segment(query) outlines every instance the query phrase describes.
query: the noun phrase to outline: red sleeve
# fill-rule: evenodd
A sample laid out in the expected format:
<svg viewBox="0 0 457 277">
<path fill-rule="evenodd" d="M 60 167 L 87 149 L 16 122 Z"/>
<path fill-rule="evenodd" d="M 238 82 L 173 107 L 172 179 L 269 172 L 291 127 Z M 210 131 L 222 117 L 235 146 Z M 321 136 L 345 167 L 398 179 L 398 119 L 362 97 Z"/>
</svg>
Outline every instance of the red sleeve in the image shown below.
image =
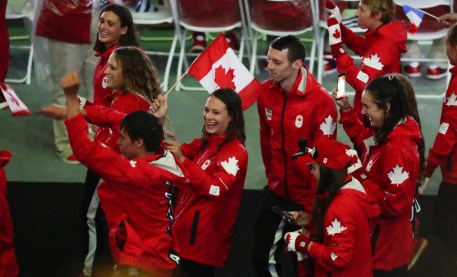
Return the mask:
<svg viewBox="0 0 457 277">
<path fill-rule="evenodd" d="M 362 123 L 357 116 L 353 108 L 348 111 L 340 113 L 340 118 L 339 122 L 342 124 L 345 131 L 348 136 L 353 144 L 362 149 L 365 149 L 364 140 L 368 138 L 373 134 L 371 130 L 364 127 Z"/>
<path fill-rule="evenodd" d="M 361 36 L 355 33 L 350 29 L 345 26 L 344 24 L 340 24 L 340 26 L 342 34 L 342 38 L 343 42 L 351 51 L 355 52 L 358 56 L 363 56 L 363 54 L 366 50 L 364 46 L 366 39 L 364 36 Z"/>
<path fill-rule="evenodd" d="M 199 138 L 195 139 L 192 142 L 188 143 L 183 143 L 181 146 L 181 150 L 183 155 L 187 158 L 191 160 L 194 160 L 195 157 L 198 153 L 200 149 L 201 139 Z"/>
<path fill-rule="evenodd" d="M 259 103 L 258 105 L 258 110 L 260 126 L 260 144 L 263 162 L 264 164 L 266 177 L 268 178 L 269 175 L 271 170 L 271 135 L 270 131 L 271 131 L 267 123 L 266 124 L 265 113 L 264 109 Z"/>
<path fill-rule="evenodd" d="M 428 178 L 432 175 L 435 169 L 443 160 L 447 158 L 456 147 L 457 141 L 457 106 L 449 106 L 446 111 L 442 116 L 442 122 L 440 126 L 439 130 L 436 136 L 435 141 L 432 147 L 429 151 L 425 173 Z"/>
<path fill-rule="evenodd" d="M 218 161 L 214 170 L 210 173 L 208 173 L 195 163 L 189 159 L 186 159 L 183 164 L 187 171 L 189 180 L 194 189 L 198 194 L 217 199 L 224 196 L 236 183 L 242 181 L 244 184 L 244 180 L 240 180 L 240 176 L 245 176 L 247 168 L 248 156 L 246 150 L 241 147 L 235 148 L 233 147 L 224 151 L 226 151 Z"/>
<path fill-rule="evenodd" d="M 114 109 L 99 105 L 91 105 L 85 107 L 87 121 L 98 126 L 110 127 L 114 129 L 119 129 L 120 124 L 126 113 L 121 113 Z"/>
</svg>

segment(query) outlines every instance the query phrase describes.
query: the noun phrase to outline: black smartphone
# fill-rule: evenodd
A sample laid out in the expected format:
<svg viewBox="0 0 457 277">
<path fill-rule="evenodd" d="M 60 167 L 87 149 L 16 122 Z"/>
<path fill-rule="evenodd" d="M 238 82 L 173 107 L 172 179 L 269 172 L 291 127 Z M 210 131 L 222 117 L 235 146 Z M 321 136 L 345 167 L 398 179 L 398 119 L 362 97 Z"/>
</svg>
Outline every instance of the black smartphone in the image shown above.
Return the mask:
<svg viewBox="0 0 457 277">
<path fill-rule="evenodd" d="M 346 96 L 346 92 L 345 88 L 346 86 L 346 82 L 345 73 L 341 73 L 340 75 L 339 73 L 337 84 L 337 98 L 342 98 L 340 97 Z"/>
<path fill-rule="evenodd" d="M 282 208 L 278 206 L 274 206 L 270 209 L 274 212 L 283 218 L 287 219 L 285 221 L 289 223 L 293 222 L 294 220 L 293 216 L 288 212 L 282 209 Z"/>
</svg>

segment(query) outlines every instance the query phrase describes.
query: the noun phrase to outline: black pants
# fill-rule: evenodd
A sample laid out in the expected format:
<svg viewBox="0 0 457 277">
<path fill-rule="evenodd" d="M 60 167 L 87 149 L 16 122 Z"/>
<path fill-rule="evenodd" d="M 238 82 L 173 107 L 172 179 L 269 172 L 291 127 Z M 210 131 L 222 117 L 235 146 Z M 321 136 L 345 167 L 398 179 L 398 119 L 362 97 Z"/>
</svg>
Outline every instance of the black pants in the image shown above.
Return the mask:
<svg viewBox="0 0 457 277">
<path fill-rule="evenodd" d="M 450 184 L 442 182 L 440 185 L 437 197 L 435 202 L 433 214 L 433 224 L 435 235 L 451 250 L 454 255 L 457 255 L 457 185 L 455 184 Z"/>
<path fill-rule="evenodd" d="M 407 277 L 408 275 L 407 265 L 406 265 L 396 268 L 391 271 L 374 270 L 373 273 L 374 277 Z"/>
<path fill-rule="evenodd" d="M 83 273 L 89 276 L 106 276 L 112 273 L 114 262 L 109 248 L 108 235 L 108 228 L 105 216 L 99 202 L 93 200 L 94 195 L 100 179 L 96 174 L 89 170 L 88 170 L 86 175 L 84 191 L 81 207 L 81 214 L 80 214 L 83 225 L 84 243 L 84 253 L 85 259 Z M 95 249 L 90 249 L 90 242 L 96 240 Z M 92 228 L 95 228 L 95 232 L 89 227 L 92 224 Z M 96 213 L 93 215 L 88 215 L 91 213 Z M 94 212 L 94 203 L 96 210 Z M 95 221 L 91 223 L 89 221 Z"/>
<path fill-rule="evenodd" d="M 214 275 L 214 267 L 212 266 L 206 265 L 188 260 L 181 258 L 180 261 L 178 273 L 178 277 L 213 277 Z"/>
<path fill-rule="evenodd" d="M 256 272 L 258 277 L 268 277 L 272 276 L 272 272 L 276 272 L 280 277 L 282 272 L 281 263 L 279 262 L 279 258 L 284 252 L 284 242 L 283 237 L 286 232 L 294 231 L 299 229 L 299 227 L 295 225 L 290 225 L 283 222 L 280 216 L 272 212 L 271 209 L 273 206 L 278 205 L 288 211 L 302 211 L 304 206 L 292 203 L 279 197 L 267 187 L 264 187 L 264 201 L 254 226 L 254 242 L 252 259 L 255 266 Z M 274 257 L 274 262 L 270 264 L 270 252 Z M 290 255 L 290 259 L 295 258 L 294 256 Z M 280 239 L 275 241 L 275 237 Z M 295 260 L 290 263 L 295 264 Z"/>
</svg>

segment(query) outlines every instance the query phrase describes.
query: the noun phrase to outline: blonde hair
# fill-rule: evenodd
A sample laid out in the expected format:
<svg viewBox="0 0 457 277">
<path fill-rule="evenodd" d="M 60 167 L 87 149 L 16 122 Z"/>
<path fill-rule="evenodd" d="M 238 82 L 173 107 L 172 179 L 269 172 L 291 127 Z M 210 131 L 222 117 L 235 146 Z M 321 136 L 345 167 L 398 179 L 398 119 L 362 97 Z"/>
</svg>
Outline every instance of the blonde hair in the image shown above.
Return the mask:
<svg viewBox="0 0 457 277">
<path fill-rule="evenodd" d="M 376 12 L 380 12 L 382 13 L 381 22 L 385 24 L 386 23 L 393 21 L 395 17 L 395 8 L 396 6 L 393 0 L 361 0 L 361 1 L 364 5 L 368 6 L 371 11 L 371 12 L 373 16 Z"/>
</svg>

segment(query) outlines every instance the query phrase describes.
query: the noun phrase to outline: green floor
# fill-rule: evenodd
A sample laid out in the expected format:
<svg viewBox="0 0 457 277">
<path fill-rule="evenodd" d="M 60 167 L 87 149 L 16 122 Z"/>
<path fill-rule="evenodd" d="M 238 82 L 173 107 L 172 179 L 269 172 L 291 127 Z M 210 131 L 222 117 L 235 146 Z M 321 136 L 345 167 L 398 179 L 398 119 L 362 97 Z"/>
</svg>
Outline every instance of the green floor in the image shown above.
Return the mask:
<svg viewBox="0 0 457 277">
<path fill-rule="evenodd" d="M 39 114 L 40 107 L 53 102 L 52 93 L 47 84 L 38 85 L 34 74 L 31 85 L 17 84 L 12 84 L 13 88 L 26 105 L 35 113 L 31 116 L 25 117 L 12 117 L 8 110 L 0 110 L 0 147 L 10 150 L 13 154 L 13 159 L 6 169 L 9 181 L 45 182 L 84 182 L 85 168 L 79 165 L 67 165 L 60 160 L 55 153 L 53 142 L 52 122 Z M 174 91 L 169 95 L 170 115 L 172 122 L 171 128 L 177 135 L 180 141 L 185 142 L 201 135 L 202 109 L 207 93 L 200 91 Z M 437 97 L 445 91 L 445 79 L 434 81 L 419 78 L 412 81 L 418 95 L 419 106 L 423 125 L 423 130 L 427 148 L 432 144 L 439 125 L 439 117 L 441 109 L 442 99 Z M 258 118 L 255 106 L 245 111 L 245 116 L 247 135 L 246 145 L 249 153 L 249 163 L 248 174 L 245 187 L 249 189 L 261 189 L 266 183 L 260 152 Z M 10 66 L 9 77 L 17 77 L 24 72 L 27 54 L 22 50 L 12 50 L 10 57 Z M 142 46 L 146 49 L 168 50 L 169 42 L 142 42 Z M 435 194 L 440 178 L 438 170 L 434 176 L 427 191 L 428 194 Z M 335 87 L 336 73 L 324 77 L 323 84 L 329 90 Z M 152 56 L 159 70 L 163 74 L 166 61 L 166 56 Z M 172 73 L 170 77 L 170 86 L 175 82 L 176 74 L 177 56 L 173 64 Z M 262 70 L 256 78 L 261 82 L 268 77 L 267 72 Z M 343 130 L 339 127 L 339 139 L 347 143 L 349 142 Z M 185 83 L 199 84 L 190 77 L 185 77 Z M 151 35 L 162 30 L 145 30 L 144 34 Z M 243 61 L 248 65 L 248 58 Z"/>
</svg>

